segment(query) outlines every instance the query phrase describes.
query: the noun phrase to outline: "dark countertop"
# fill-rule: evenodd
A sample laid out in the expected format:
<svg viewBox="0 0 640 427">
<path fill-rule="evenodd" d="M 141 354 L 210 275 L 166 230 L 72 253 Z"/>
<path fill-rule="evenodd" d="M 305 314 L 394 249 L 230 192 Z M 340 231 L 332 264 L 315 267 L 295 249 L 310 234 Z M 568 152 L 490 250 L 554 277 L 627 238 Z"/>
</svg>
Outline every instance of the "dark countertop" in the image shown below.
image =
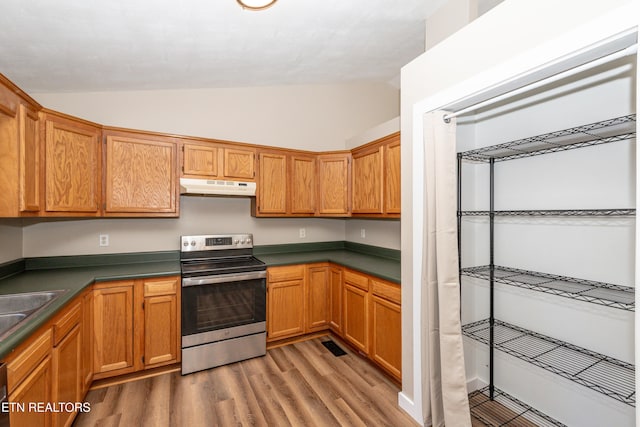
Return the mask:
<svg viewBox="0 0 640 427">
<path fill-rule="evenodd" d="M 98 282 L 180 275 L 179 251 L 161 252 L 33 258 L 0 265 L 0 295 L 17 293 L 67 289 L 68 291 L 60 296 L 22 325 L 10 335 L 0 342 L 0 360 L 1 360 L 91 284 Z M 400 251 L 357 244 L 350 242 L 321 242 L 319 243 L 258 246 L 254 247 L 254 255 L 269 266 L 275 266 L 324 262 L 331 262 L 396 283 L 400 283 Z"/>
<path fill-rule="evenodd" d="M 57 298 L 50 304 L 27 321 L 9 336 L 0 342 L 0 361 L 41 326 L 54 316 L 57 312 L 78 295 L 88 286 L 96 282 L 176 275 L 180 274 L 179 260 L 175 260 L 152 261 L 140 263 L 94 266 L 84 266 L 61 268 L 47 268 L 27 270 L 0 280 L 0 295 L 17 293 L 67 289 L 68 291 Z"/>
<path fill-rule="evenodd" d="M 400 283 L 400 274 L 401 272 L 400 261 L 392 259 L 340 249 L 328 250 L 308 252 L 295 252 L 271 254 L 258 254 L 257 257 L 269 266 L 275 266 L 301 264 L 308 263 L 331 262 L 396 283 Z"/>
</svg>

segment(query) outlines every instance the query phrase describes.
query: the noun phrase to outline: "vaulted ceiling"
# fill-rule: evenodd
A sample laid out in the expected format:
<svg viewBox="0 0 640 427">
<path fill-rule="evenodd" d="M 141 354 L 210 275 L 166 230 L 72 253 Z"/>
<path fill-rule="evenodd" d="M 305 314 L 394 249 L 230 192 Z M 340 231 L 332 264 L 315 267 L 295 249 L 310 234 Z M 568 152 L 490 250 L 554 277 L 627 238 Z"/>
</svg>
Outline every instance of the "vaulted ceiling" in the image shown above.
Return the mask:
<svg viewBox="0 0 640 427">
<path fill-rule="evenodd" d="M 424 20 L 447 0 L 279 0 L 271 9 L 255 12 L 242 10 L 234 0 L 1 0 L 0 5 L 0 72 L 29 92 L 100 91 L 118 90 L 256 86 L 263 85 L 331 83 L 359 81 L 389 81 L 397 76 L 401 67 L 424 51 Z"/>
</svg>

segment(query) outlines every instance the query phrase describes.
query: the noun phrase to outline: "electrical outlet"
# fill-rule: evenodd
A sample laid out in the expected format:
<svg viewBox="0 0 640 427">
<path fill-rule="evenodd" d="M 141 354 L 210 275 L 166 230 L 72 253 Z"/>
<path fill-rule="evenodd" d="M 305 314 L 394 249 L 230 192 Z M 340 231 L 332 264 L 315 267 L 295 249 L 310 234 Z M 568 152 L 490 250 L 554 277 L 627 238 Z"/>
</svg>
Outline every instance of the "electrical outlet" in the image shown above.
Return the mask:
<svg viewBox="0 0 640 427">
<path fill-rule="evenodd" d="M 100 234 L 99 237 L 99 246 L 104 247 L 109 246 L 109 235 L 107 234 Z"/>
<path fill-rule="evenodd" d="M 361 238 L 366 238 L 366 232 L 364 228 L 363 228 L 360 230 L 360 234 Z"/>
<path fill-rule="evenodd" d="M 306 228 L 300 228 L 299 231 L 299 237 L 302 238 L 306 238 Z"/>
</svg>

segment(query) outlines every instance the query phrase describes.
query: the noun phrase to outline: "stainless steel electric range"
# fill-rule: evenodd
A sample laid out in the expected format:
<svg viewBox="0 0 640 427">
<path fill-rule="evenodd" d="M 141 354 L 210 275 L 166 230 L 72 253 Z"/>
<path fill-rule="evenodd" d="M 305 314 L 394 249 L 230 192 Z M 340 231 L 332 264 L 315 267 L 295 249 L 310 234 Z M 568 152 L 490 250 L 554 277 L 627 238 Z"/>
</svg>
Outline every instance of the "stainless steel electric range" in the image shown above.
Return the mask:
<svg viewBox="0 0 640 427">
<path fill-rule="evenodd" d="M 231 234 L 227 235 L 181 236 L 182 308 L 182 375 L 266 354 L 266 265 L 253 256 L 253 240 L 251 234 Z"/>
</svg>

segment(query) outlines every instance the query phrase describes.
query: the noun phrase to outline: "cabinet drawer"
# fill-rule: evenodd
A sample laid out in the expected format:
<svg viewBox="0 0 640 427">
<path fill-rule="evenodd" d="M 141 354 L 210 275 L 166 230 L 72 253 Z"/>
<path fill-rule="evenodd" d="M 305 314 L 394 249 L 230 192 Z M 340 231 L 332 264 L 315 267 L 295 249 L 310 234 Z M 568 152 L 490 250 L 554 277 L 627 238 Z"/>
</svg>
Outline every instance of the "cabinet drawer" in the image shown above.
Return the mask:
<svg viewBox="0 0 640 427">
<path fill-rule="evenodd" d="M 304 277 L 304 265 L 295 265 L 297 266 L 276 267 L 268 268 L 267 273 L 269 282 L 276 282 L 292 280 L 301 279 Z"/>
<path fill-rule="evenodd" d="M 177 294 L 178 284 L 178 278 L 173 278 L 169 279 L 150 281 L 144 281 L 144 297 L 166 295 L 173 294 Z"/>
<path fill-rule="evenodd" d="M 9 393 L 13 392 L 18 385 L 34 370 L 43 359 L 49 355 L 52 345 L 52 336 L 51 329 L 48 329 L 37 338 L 14 359 L 7 364 L 7 377 Z"/>
<path fill-rule="evenodd" d="M 401 304 L 401 290 L 400 285 L 384 282 L 376 280 L 372 280 L 372 291 L 375 295 L 385 299 L 394 303 Z"/>
<path fill-rule="evenodd" d="M 369 290 L 369 279 L 367 276 L 363 275 L 350 271 L 346 270 L 344 273 L 344 279 L 345 283 L 348 283 L 352 285 L 367 291 Z"/>
<path fill-rule="evenodd" d="M 70 331 L 80 322 L 82 312 L 81 309 L 81 303 L 77 301 L 70 309 L 66 310 L 66 313 L 60 318 L 55 321 L 53 325 L 53 345 L 57 346 L 67 334 Z"/>
</svg>

